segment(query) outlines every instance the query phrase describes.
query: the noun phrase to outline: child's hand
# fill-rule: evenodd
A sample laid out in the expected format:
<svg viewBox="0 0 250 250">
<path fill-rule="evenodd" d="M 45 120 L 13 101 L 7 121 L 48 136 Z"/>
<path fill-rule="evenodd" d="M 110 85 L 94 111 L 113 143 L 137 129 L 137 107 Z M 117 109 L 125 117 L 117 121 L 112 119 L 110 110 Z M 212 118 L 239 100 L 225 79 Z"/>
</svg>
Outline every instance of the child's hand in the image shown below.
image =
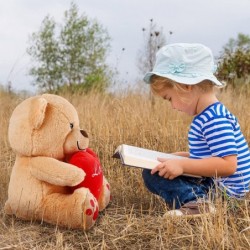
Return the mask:
<svg viewBox="0 0 250 250">
<path fill-rule="evenodd" d="M 153 170 L 152 168 L 151 174 L 158 172 L 159 176 L 161 176 L 167 179 L 169 179 L 171 180 L 177 177 L 178 176 L 183 174 L 183 169 L 180 163 L 181 160 L 177 159 L 172 159 L 158 158 L 157 160 L 161 162 L 159 165 L 157 165 Z"/>
</svg>

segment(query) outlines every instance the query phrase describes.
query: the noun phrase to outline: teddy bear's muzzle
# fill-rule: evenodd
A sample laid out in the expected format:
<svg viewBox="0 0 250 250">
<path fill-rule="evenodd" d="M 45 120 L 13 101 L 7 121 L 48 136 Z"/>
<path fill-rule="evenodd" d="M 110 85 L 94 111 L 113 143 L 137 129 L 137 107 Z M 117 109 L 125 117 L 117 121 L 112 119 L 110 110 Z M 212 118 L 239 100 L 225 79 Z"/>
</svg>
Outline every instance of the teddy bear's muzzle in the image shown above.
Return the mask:
<svg viewBox="0 0 250 250">
<path fill-rule="evenodd" d="M 79 145 L 79 141 L 77 141 L 77 146 L 78 150 L 80 150 L 81 151 L 86 149 L 87 148 L 83 148 Z"/>
<path fill-rule="evenodd" d="M 81 139 L 77 141 L 77 146 L 78 150 L 85 150 L 88 144 L 88 135 L 86 131 L 84 130 L 80 130 L 81 135 L 85 138 L 78 138 Z"/>
</svg>

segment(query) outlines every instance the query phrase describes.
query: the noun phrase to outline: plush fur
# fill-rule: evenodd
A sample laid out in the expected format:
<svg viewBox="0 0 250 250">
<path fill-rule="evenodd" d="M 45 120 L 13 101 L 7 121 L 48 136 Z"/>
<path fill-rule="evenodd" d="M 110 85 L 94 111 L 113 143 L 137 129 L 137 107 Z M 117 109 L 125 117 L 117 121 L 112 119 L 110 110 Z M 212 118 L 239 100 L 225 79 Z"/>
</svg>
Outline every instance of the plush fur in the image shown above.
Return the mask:
<svg viewBox="0 0 250 250">
<path fill-rule="evenodd" d="M 56 95 L 46 94 L 26 99 L 15 108 L 10 119 L 8 134 L 10 145 L 16 154 L 16 159 L 11 174 L 8 192 L 8 199 L 5 205 L 5 212 L 27 220 L 37 220 L 72 228 L 81 228 L 86 230 L 93 226 L 96 220 L 98 214 L 98 210 L 103 210 L 108 204 L 110 200 L 110 195 L 109 184 L 103 175 L 101 190 L 98 201 L 87 186 L 74 189 L 70 188 L 83 182 L 86 174 L 82 169 L 65 161 L 68 157 L 81 150 L 85 151 L 88 147 L 89 140 L 86 132 L 80 129 L 78 115 L 76 109 L 65 99 Z"/>
</svg>

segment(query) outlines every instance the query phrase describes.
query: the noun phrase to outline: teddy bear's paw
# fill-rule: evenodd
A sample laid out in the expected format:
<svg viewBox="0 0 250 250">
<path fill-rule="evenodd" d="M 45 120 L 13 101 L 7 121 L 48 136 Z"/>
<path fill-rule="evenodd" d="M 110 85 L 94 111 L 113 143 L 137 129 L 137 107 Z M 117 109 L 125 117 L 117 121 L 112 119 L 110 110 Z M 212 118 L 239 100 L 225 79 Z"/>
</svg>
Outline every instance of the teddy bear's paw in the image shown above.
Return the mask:
<svg viewBox="0 0 250 250">
<path fill-rule="evenodd" d="M 98 203 L 96 199 L 92 193 L 90 192 L 88 192 L 86 196 L 86 198 L 82 206 L 83 208 L 83 228 L 86 230 L 93 226 L 98 216 L 99 212 L 99 208 Z"/>
<path fill-rule="evenodd" d="M 110 185 L 104 176 L 103 181 L 103 183 L 101 195 L 99 199 L 98 200 L 99 206 L 99 210 L 101 211 L 105 209 L 108 205 L 111 199 L 110 186 Z"/>
</svg>

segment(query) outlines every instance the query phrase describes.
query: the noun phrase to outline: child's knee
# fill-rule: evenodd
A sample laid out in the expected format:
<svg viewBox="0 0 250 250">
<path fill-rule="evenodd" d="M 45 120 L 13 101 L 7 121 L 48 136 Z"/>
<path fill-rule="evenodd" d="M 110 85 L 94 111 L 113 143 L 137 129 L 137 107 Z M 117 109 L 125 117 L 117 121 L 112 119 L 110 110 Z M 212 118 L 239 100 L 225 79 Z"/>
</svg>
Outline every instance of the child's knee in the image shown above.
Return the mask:
<svg viewBox="0 0 250 250">
<path fill-rule="evenodd" d="M 145 185 L 150 191 L 154 193 L 155 192 L 154 188 L 155 189 L 154 185 L 155 186 L 154 176 L 152 175 L 150 170 L 146 169 L 145 168 L 142 172 L 142 177 Z"/>
<path fill-rule="evenodd" d="M 142 173 L 142 177 L 144 181 L 150 179 L 151 177 L 151 171 L 147 169 L 143 169 Z"/>
</svg>

